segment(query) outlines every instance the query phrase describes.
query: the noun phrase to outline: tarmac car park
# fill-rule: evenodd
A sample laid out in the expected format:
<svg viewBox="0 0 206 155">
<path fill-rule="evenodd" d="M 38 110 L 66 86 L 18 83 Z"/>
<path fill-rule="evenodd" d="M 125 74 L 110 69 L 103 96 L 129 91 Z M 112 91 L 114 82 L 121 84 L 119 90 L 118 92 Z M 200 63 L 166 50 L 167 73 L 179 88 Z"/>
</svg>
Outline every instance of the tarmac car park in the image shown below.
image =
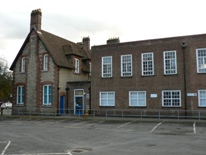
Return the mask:
<svg viewBox="0 0 206 155">
<path fill-rule="evenodd" d="M 175 120 L 141 119 L 132 118 L 134 119 L 110 118 L 83 118 L 69 117 L 65 118 L 57 117 L 50 118 L 42 117 L 16 117 L 12 116 L 8 117 L 2 116 L 0 119 L 0 126 L 1 130 L 0 135 L 0 155 L 53 155 L 57 154 L 62 155 L 66 154 L 71 155 L 79 154 L 86 155 L 127 155 L 149 155 L 154 154 L 163 155 L 167 154 L 168 155 L 206 155 L 206 150 L 205 144 L 206 138 L 206 120 L 197 121 L 199 120 Z"/>
</svg>

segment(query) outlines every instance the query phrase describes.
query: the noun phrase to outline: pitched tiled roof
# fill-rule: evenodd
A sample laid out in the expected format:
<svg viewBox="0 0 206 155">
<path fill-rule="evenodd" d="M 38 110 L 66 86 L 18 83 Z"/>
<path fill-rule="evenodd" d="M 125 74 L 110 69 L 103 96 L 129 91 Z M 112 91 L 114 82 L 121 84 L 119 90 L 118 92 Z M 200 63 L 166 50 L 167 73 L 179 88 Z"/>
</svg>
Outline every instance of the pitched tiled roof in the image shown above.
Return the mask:
<svg viewBox="0 0 206 155">
<path fill-rule="evenodd" d="M 42 32 L 37 31 L 33 28 L 28 35 L 18 54 L 10 68 L 12 70 L 19 56 L 22 52 L 24 48 L 24 47 L 29 41 L 29 37 L 32 31 L 34 30 L 37 34 L 40 39 L 43 43 L 47 50 L 50 54 L 57 66 L 61 67 L 70 68 L 74 68 L 73 64 L 68 59 L 66 56 L 68 54 L 76 55 L 82 58 L 83 59 L 91 59 L 90 53 L 84 50 L 83 51 L 82 45 L 75 43 L 60 37 L 50 33 L 43 30 L 40 31 Z M 85 66 L 81 69 L 86 70 Z"/>
<path fill-rule="evenodd" d="M 84 51 L 81 45 L 77 44 L 62 38 L 45 31 L 41 30 L 41 33 L 37 33 L 40 38 L 46 47 L 47 49 L 50 53 L 52 57 L 57 65 L 58 66 L 70 68 L 73 68 L 73 64 L 68 60 L 66 56 L 67 54 L 71 54 L 79 56 L 83 58 L 84 59 L 90 58 L 88 57 L 88 53 L 85 52 L 87 51 Z"/>
</svg>

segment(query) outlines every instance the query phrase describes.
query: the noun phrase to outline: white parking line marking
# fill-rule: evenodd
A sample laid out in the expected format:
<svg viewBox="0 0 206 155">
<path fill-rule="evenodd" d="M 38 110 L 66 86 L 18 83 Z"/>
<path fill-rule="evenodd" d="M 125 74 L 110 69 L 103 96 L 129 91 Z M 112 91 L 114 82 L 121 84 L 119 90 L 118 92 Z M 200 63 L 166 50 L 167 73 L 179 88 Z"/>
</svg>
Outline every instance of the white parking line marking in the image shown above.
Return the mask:
<svg viewBox="0 0 206 155">
<path fill-rule="evenodd" d="M 193 129 L 195 135 L 196 133 L 196 120 L 193 124 Z"/>
<path fill-rule="evenodd" d="M 150 132 L 151 133 L 159 126 L 164 122 L 160 122 L 162 123 L 158 123 Z"/>
<path fill-rule="evenodd" d="M 1 155 L 4 155 L 9 146 L 11 142 L 12 141 L 8 141 L 8 143 L 2 152 Z"/>
<path fill-rule="evenodd" d="M 121 128 L 129 124 L 133 123 L 134 122 L 130 122 L 126 123 L 115 128 L 117 129 Z"/>
</svg>

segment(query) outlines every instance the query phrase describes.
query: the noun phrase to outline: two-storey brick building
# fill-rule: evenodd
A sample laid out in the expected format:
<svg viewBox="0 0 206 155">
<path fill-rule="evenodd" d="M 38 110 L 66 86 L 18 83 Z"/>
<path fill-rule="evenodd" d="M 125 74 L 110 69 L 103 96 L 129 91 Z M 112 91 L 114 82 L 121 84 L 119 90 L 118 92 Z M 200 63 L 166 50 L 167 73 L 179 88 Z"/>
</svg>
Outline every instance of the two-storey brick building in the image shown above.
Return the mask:
<svg viewBox="0 0 206 155">
<path fill-rule="evenodd" d="M 74 43 L 70 41 L 45 31 L 41 29 L 41 23 L 42 13 L 40 9 L 36 10 L 33 10 L 31 14 L 30 31 L 10 68 L 13 72 L 14 81 L 13 106 L 13 113 L 20 112 L 29 112 L 38 113 L 42 112 L 47 113 L 53 112 L 63 114 L 69 109 L 74 109 L 74 113 L 84 112 L 76 109 L 85 109 L 86 105 L 90 105 L 89 99 L 86 99 L 85 94 L 89 94 L 90 82 L 91 55 L 90 50 L 90 38 L 83 38 L 83 43 Z"/>
<path fill-rule="evenodd" d="M 143 109 L 166 110 L 201 110 L 206 108 L 206 81 L 205 83 L 206 75 L 206 34 L 201 34 L 199 35 L 194 35 L 157 39 L 120 43 L 119 38 L 109 39 L 106 45 L 93 46 L 92 49 L 92 83 L 91 87 L 92 99 L 92 108 L 101 110 L 108 109 Z"/>
</svg>

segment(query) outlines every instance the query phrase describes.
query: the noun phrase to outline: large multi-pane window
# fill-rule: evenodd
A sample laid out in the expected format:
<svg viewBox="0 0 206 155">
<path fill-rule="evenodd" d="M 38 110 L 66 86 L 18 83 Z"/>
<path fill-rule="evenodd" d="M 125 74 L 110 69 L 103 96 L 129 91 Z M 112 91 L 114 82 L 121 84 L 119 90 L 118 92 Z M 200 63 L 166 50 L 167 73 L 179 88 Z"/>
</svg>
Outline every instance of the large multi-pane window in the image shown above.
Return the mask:
<svg viewBox="0 0 206 155">
<path fill-rule="evenodd" d="M 100 92 L 100 106 L 115 106 L 115 92 L 110 91 L 108 92 Z"/>
<path fill-rule="evenodd" d="M 181 105 L 181 91 L 179 90 L 166 90 L 162 91 L 162 106 L 165 107 L 180 107 Z"/>
<path fill-rule="evenodd" d="M 141 57 L 142 59 L 142 74 L 143 76 L 154 75 L 154 66 L 153 57 L 153 53 L 142 53 Z"/>
<path fill-rule="evenodd" d="M 80 68 L 79 63 L 79 59 L 75 58 L 74 61 L 74 65 L 75 69 L 74 73 L 79 73 L 79 66 Z"/>
<path fill-rule="evenodd" d="M 132 55 L 122 55 L 121 58 L 121 76 L 124 77 L 132 76 Z"/>
<path fill-rule="evenodd" d="M 206 107 L 206 90 L 198 90 L 198 103 L 199 107 Z"/>
<path fill-rule="evenodd" d="M 24 86 L 18 86 L 17 89 L 17 104 L 19 105 L 23 105 L 24 103 L 24 97 L 25 95 Z"/>
<path fill-rule="evenodd" d="M 129 106 L 146 106 L 146 91 L 130 91 L 129 94 Z"/>
<path fill-rule="evenodd" d="M 177 74 L 177 64 L 176 55 L 176 51 L 165 51 L 164 54 L 164 74 L 167 75 L 173 74 Z"/>
<path fill-rule="evenodd" d="M 112 56 L 108 56 L 106 57 L 102 57 L 102 77 L 107 78 L 108 77 L 112 77 Z"/>
<path fill-rule="evenodd" d="M 48 69 L 48 54 L 45 54 L 44 56 L 43 69 L 45 71 L 49 70 Z"/>
<path fill-rule="evenodd" d="M 196 50 L 197 64 L 197 73 L 206 73 L 206 48 L 200 48 L 202 49 L 198 49 Z"/>
<path fill-rule="evenodd" d="M 21 72 L 24 73 L 25 71 L 25 66 L 26 60 L 24 56 L 21 60 Z"/>
<path fill-rule="evenodd" d="M 43 105 L 51 105 L 52 103 L 52 86 L 50 85 L 44 85 L 43 88 Z"/>
</svg>

